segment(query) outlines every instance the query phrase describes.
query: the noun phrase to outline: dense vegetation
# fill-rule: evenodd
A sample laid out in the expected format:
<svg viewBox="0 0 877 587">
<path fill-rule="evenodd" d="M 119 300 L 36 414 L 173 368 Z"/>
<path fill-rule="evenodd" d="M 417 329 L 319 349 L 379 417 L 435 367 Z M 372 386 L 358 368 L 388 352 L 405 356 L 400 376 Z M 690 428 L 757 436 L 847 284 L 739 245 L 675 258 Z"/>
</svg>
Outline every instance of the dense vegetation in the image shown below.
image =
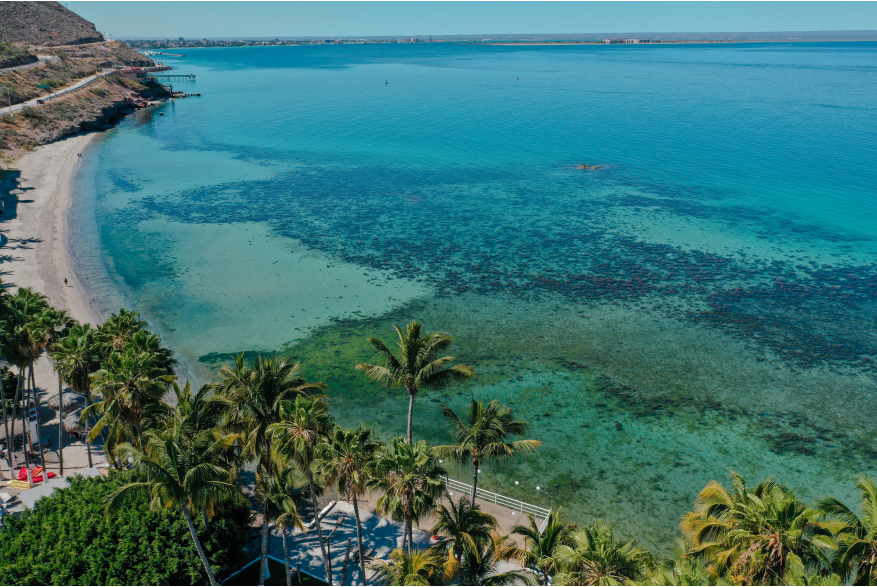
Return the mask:
<svg viewBox="0 0 877 587">
<path fill-rule="evenodd" d="M 105 585 L 193 585 L 207 583 L 204 568 L 192 543 L 185 521 L 171 512 L 151 510 L 145 496 L 130 496 L 125 499 L 123 506 L 106 512 L 105 498 L 134 478 L 127 472 L 111 472 L 109 479 L 74 477 L 70 488 L 56 491 L 52 496 L 41 499 L 34 509 L 6 519 L 7 526 L 0 535 L 0 585 L 57 585 L 80 584 Z M 224 506 L 212 523 L 209 538 L 202 522 L 198 524 L 198 532 L 205 537 L 204 547 L 217 574 L 228 575 L 243 564 L 243 547 L 249 540 L 251 518 L 248 507 L 238 502 Z"/>
<path fill-rule="evenodd" d="M 240 357 L 219 369 L 217 380 L 195 391 L 175 380 L 173 355 L 134 313 L 121 310 L 98 328 L 78 324 L 31 290 L 22 289 L 14 295 L 0 294 L 0 351 L 18 373 L 11 417 L 21 416 L 20 400 L 36 401 L 31 365 L 46 350 L 63 379 L 90 402 L 79 417 L 92 442 L 103 434 L 108 459 L 120 471 L 108 481 L 81 481 L 13 523 L 0 541 L 0 579 L 5 582 L 88 583 L 216 582 L 237 560 L 249 515 L 243 510 L 239 471 L 247 463 L 256 464 L 255 502 L 263 515 L 260 578 L 267 568 L 268 523 L 274 522 L 283 536 L 287 585 L 291 582 L 287 536 L 291 528 L 304 526 L 299 510 L 305 503 L 317 512 L 316 496 L 331 485 L 354 505 L 358 536 L 359 565 L 387 585 L 438 584 L 501 585 L 520 583 L 583 585 L 641 584 L 668 585 L 720 584 L 751 585 L 873 583 L 877 580 L 877 484 L 861 477 L 862 515 L 832 497 L 807 505 L 790 489 L 768 479 L 753 486 L 733 473 L 730 489 L 711 480 L 682 520 L 673 558 L 660 560 L 629 538 L 617 536 L 605 520 L 582 525 L 564 523 L 561 511 L 553 511 L 544 525 L 533 519 L 501 536 L 495 519 L 472 504 L 471 495 L 448 500 L 442 457 L 472 466 L 474 486 L 482 463 L 537 450 L 541 442 L 525 438 L 529 426 L 496 400 L 485 403 L 473 398 L 466 415 L 443 407 L 451 445 L 436 447 L 411 437 L 416 397 L 421 387 L 455 385 L 474 375 L 474 369 L 443 355 L 453 341 L 447 333 L 423 333 L 418 322 L 396 330 L 395 346 L 369 339 L 382 362 L 355 366 L 381 385 L 404 389 L 408 415 L 407 435 L 381 442 L 369 428 L 344 429 L 334 424 L 322 383 L 305 380 L 301 366 L 284 358 Z M 402 545 L 383 560 L 365 560 L 357 500 L 367 491 L 378 492 L 377 512 L 402 523 Z M 415 548 L 412 527 L 428 518 L 436 520 L 431 532 L 445 539 L 425 550 Z M 332 567 L 322 529 L 316 525 L 323 562 L 329 580 L 347 580 L 342 570 Z M 119 545 L 163 544 L 129 559 Z M 76 504 L 87 495 L 91 501 L 87 507 Z M 83 541 L 91 548 L 74 550 Z"/>
</svg>

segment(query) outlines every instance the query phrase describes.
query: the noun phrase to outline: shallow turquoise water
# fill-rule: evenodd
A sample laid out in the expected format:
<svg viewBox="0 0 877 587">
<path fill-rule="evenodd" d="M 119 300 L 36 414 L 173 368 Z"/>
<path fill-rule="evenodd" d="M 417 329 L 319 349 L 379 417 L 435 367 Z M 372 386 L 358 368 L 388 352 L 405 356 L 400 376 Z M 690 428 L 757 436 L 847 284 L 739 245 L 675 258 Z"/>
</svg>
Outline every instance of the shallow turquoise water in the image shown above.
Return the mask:
<svg viewBox="0 0 877 587">
<path fill-rule="evenodd" d="M 462 406 L 471 389 L 479 398 L 500 397 L 527 418 L 546 446 L 535 457 L 500 466 L 495 487 L 522 499 L 548 504 L 541 485 L 575 518 L 607 517 L 659 549 L 702 485 L 732 469 L 753 477 L 772 475 L 813 497 L 829 493 L 851 499 L 854 475 L 873 469 L 877 340 L 877 243 L 875 239 L 877 43 L 802 43 L 645 47 L 333 46 L 194 50 L 165 62 L 198 78 L 176 87 L 203 94 L 130 117 L 98 140 L 85 160 L 72 217 L 76 261 L 100 308 L 135 307 L 181 355 L 187 375 L 203 381 L 229 352 L 287 352 L 304 361 L 311 376 L 329 382 L 336 416 L 345 423 L 370 422 L 386 437 L 404 432 L 404 398 L 366 384 L 352 366 L 371 357 L 364 336 L 390 337 L 390 324 L 417 318 L 457 336 L 459 358 L 475 365 L 480 377 L 468 388 L 425 393 L 418 402 L 417 433 L 444 443 L 439 404 Z"/>
</svg>

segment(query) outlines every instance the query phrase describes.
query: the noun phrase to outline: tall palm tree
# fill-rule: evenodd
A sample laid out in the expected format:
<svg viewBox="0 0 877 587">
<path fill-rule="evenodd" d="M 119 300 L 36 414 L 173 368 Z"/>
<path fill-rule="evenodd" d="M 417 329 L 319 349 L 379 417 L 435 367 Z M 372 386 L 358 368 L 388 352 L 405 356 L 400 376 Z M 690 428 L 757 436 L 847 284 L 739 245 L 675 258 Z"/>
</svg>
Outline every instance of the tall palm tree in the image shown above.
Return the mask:
<svg viewBox="0 0 877 587">
<path fill-rule="evenodd" d="M 451 346 L 453 339 L 450 334 L 439 332 L 425 334 L 421 332 L 421 322 L 411 321 L 404 331 L 398 326 L 393 326 L 397 334 L 398 355 L 394 355 L 380 339 L 368 338 L 369 342 L 382 359 L 382 365 L 360 364 L 355 368 L 364 371 L 370 379 L 388 388 L 404 386 L 409 396 L 409 404 L 407 424 L 407 438 L 410 445 L 413 441 L 412 435 L 414 399 L 421 387 L 439 388 L 471 378 L 475 373 L 471 366 L 463 364 L 449 366 L 454 357 L 440 355 Z"/>
<path fill-rule="evenodd" d="M 636 545 L 635 541 L 625 542 L 614 537 L 611 528 L 606 522 L 598 521 L 591 526 L 580 527 L 571 534 L 571 545 L 560 544 L 554 552 L 561 571 L 554 579 L 554 584 L 565 585 L 617 585 L 642 579 L 651 562 L 651 556 L 646 550 Z"/>
<path fill-rule="evenodd" d="M 692 546 L 689 554 L 711 561 L 719 573 L 729 572 L 739 580 L 751 583 L 778 584 L 802 576 L 805 570 L 819 574 L 829 571 L 828 551 L 836 550 L 837 546 L 829 531 L 818 523 L 820 513 L 803 505 L 793 492 L 770 480 L 763 481 L 754 488 L 747 487 L 743 478 L 732 472 L 734 491 L 730 492 L 717 482 L 711 481 L 697 496 L 694 510 L 683 516 L 682 525 L 683 534 Z"/>
<path fill-rule="evenodd" d="M 278 471 L 268 472 L 261 466 L 257 472 L 255 494 L 257 499 L 261 505 L 265 518 L 274 522 L 276 527 L 281 530 L 282 534 L 285 562 L 286 584 L 291 585 L 291 573 L 287 540 L 287 535 L 289 526 L 305 531 L 304 525 L 298 513 L 293 496 L 294 485 L 293 478 L 294 470 L 290 465 Z M 259 586 L 264 585 L 265 577 L 264 572 L 260 577 Z"/>
<path fill-rule="evenodd" d="M 501 536 L 496 532 L 492 530 L 488 540 L 479 542 L 475 550 L 465 549 L 462 558 L 459 562 L 454 557 L 449 557 L 445 565 L 445 576 L 454 578 L 457 585 L 489 586 L 526 585 L 532 584 L 532 580 L 529 574 L 522 570 L 516 569 L 500 572 L 499 565 L 512 559 L 517 549 L 513 543 L 507 544 L 508 536 Z"/>
<path fill-rule="evenodd" d="M 838 565 L 845 581 L 855 572 L 855 585 L 870 585 L 877 584 L 877 485 L 872 477 L 860 476 L 856 486 L 861 491 L 862 501 L 861 507 L 863 516 L 859 517 L 847 506 L 833 497 L 824 498 L 817 503 L 815 510 L 820 514 L 840 523 L 840 527 L 834 529 L 838 544 L 837 559 Z"/>
<path fill-rule="evenodd" d="M 316 447 L 318 459 L 314 467 L 327 484 L 336 485 L 339 493 L 352 501 L 356 520 L 360 567 L 363 579 L 363 584 L 367 585 L 365 561 L 361 523 L 357 499 L 365 492 L 368 479 L 368 470 L 378 450 L 382 448 L 381 443 L 372 438 L 373 430 L 361 426 L 351 431 L 336 426 L 329 438 Z"/>
<path fill-rule="evenodd" d="M 456 445 L 436 447 L 442 454 L 465 462 L 471 460 L 473 467 L 473 482 L 469 501 L 474 504 L 476 493 L 479 467 L 486 458 L 496 460 L 512 458 L 522 453 L 531 453 L 542 445 L 542 441 L 524 439 L 511 441 L 506 440 L 512 436 L 523 436 L 527 429 L 527 423 L 514 417 L 512 409 L 500 405 L 499 400 L 493 400 L 486 405 L 472 398 L 466 423 L 448 406 L 442 406 L 442 413 L 448 421 L 451 435 Z"/>
<path fill-rule="evenodd" d="M 524 537 L 524 546 L 516 551 L 514 556 L 525 565 L 537 569 L 541 575 L 541 581 L 543 585 L 548 585 L 551 574 L 557 571 L 556 560 L 554 556 L 557 547 L 564 544 L 568 546 L 572 545 L 569 528 L 561 522 L 562 509 L 555 512 L 549 512 L 544 529 L 540 532 L 540 526 L 532 514 L 527 513 L 528 525 L 516 525 L 513 529 L 513 533 Z"/>
<path fill-rule="evenodd" d="M 233 364 L 220 367 L 219 381 L 215 386 L 217 394 L 225 402 L 229 429 L 242 435 L 244 442 L 244 457 L 256 460 L 267 472 L 273 470 L 272 457 L 275 452 L 272 448 L 272 434 L 268 431 L 271 426 L 282 421 L 281 405 L 311 393 L 325 390 L 325 384 L 307 382 L 300 374 L 300 365 L 291 363 L 285 358 L 275 360 L 259 356 L 251 365 L 244 360 L 244 354 L 236 356 Z M 261 576 L 265 574 L 267 567 L 268 523 L 263 511 Z"/>
<path fill-rule="evenodd" d="M 415 550 L 407 552 L 403 549 L 397 548 L 390 553 L 388 561 L 377 559 L 372 560 L 368 566 L 375 571 L 375 576 L 380 584 L 390 586 L 425 586 L 446 584 L 442 562 L 439 554 L 430 550 Z"/>
<path fill-rule="evenodd" d="M 43 346 L 41 317 L 50 308 L 47 297 L 28 288 L 20 288 L 16 294 L 5 297 L 6 332 L 7 340 L 4 346 L 7 360 L 19 370 L 19 384 L 13 404 L 13 423 L 15 419 L 15 410 L 20 398 L 22 410 L 21 418 L 22 434 L 24 441 L 25 464 L 28 482 L 32 485 L 27 446 L 29 433 L 27 419 L 28 407 L 28 399 L 31 394 L 31 383 L 33 379 L 33 364 L 39 358 Z M 48 476 L 44 475 L 44 483 Z"/>
<path fill-rule="evenodd" d="M 114 455 L 116 446 L 129 440 L 139 450 L 143 450 L 144 418 L 161 400 L 175 378 L 164 366 L 161 359 L 147 353 L 138 353 L 134 348 L 125 348 L 120 352 L 112 352 L 101 367 L 92 377 L 93 390 L 100 395 L 102 399 L 84 409 L 80 421 L 85 422 L 93 415 L 100 415 L 99 419 L 88 435 L 88 440 L 92 443 L 104 429 L 108 430 L 105 446 L 108 456 Z"/>
<path fill-rule="evenodd" d="M 307 475 L 319 540 L 328 582 L 332 583 L 331 557 L 323 537 L 317 502 L 317 492 L 315 487 L 313 466 L 317 459 L 317 449 L 333 428 L 333 421 L 327 410 L 327 404 L 322 398 L 298 396 L 294 401 L 285 400 L 280 402 L 279 407 L 280 421 L 268 427 L 267 434 L 273 440 L 274 452 L 279 460 L 296 463 L 302 472 Z"/>
<path fill-rule="evenodd" d="M 421 440 L 414 444 L 407 443 L 403 438 L 394 438 L 390 444 L 377 454 L 371 468 L 368 488 L 385 493 L 377 502 L 377 512 L 388 516 L 397 521 L 404 521 L 403 538 L 403 547 L 407 544 L 408 553 L 413 550 L 413 535 L 412 524 L 436 509 L 436 499 L 445 492 L 446 471 L 440 466 L 437 454 L 425 441 Z"/>
<path fill-rule="evenodd" d="M 85 397 L 86 407 L 90 405 L 91 387 L 91 376 L 100 369 L 101 357 L 100 348 L 97 338 L 97 331 L 88 324 L 74 326 L 67 334 L 54 345 L 51 355 L 60 376 L 74 391 Z M 89 467 L 93 466 L 90 441 L 86 440 Z M 63 414 L 61 414 L 61 422 L 59 426 L 59 437 L 63 428 Z M 59 451 L 63 451 L 59 441 Z M 61 457 L 63 463 L 63 453 Z"/>
<path fill-rule="evenodd" d="M 477 505 L 472 505 L 465 497 L 461 497 L 457 503 L 450 499 L 448 508 L 443 504 L 439 504 L 436 514 L 437 520 L 431 530 L 432 535 L 443 535 L 445 539 L 437 543 L 433 548 L 445 555 L 452 555 L 458 562 L 462 561 L 465 553 L 474 553 L 477 557 L 481 551 L 479 548 L 492 540 L 492 532 L 496 530 L 497 520 L 489 514 L 480 510 Z"/>
<path fill-rule="evenodd" d="M 100 328 L 100 340 L 107 348 L 106 356 L 113 351 L 121 351 L 123 347 L 133 335 L 145 329 L 147 323 L 141 319 L 138 313 L 124 309 L 120 309 L 118 314 L 111 315 Z"/>
<path fill-rule="evenodd" d="M 217 436 L 209 432 L 202 432 L 193 436 L 182 418 L 178 416 L 163 430 L 147 430 L 144 435 L 145 451 L 141 451 L 128 442 L 118 448 L 123 459 L 130 459 L 147 480 L 129 483 L 121 487 L 107 498 L 107 508 L 120 507 L 125 494 L 138 491 L 148 493 L 151 507 L 178 510 L 186 520 L 191 536 L 211 584 L 216 587 L 217 582 L 194 525 L 192 514 L 205 502 L 233 500 L 239 496 L 239 488 L 229 480 L 229 472 L 216 461 L 222 462 L 228 444 L 234 441 L 232 436 Z"/>
</svg>

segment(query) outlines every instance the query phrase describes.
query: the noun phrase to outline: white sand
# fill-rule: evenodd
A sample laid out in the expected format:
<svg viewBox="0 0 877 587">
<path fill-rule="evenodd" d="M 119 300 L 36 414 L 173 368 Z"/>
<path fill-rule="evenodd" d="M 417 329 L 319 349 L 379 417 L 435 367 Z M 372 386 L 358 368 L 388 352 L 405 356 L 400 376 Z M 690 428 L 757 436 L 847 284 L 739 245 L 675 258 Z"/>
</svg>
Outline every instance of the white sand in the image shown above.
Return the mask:
<svg viewBox="0 0 877 587">
<path fill-rule="evenodd" d="M 85 292 L 73 271 L 68 246 L 67 213 L 70 207 L 72 180 L 82 160 L 77 154 L 84 151 L 93 135 L 78 135 L 41 147 L 23 156 L 16 165 L 20 173 L 17 187 L 9 196 L 10 180 L 3 183 L 2 190 L 6 213 L 1 217 L 0 232 L 5 238 L 0 249 L 3 282 L 12 293 L 25 286 L 47 295 L 54 307 L 66 309 L 72 317 L 82 322 L 99 323 L 99 316 L 88 302 Z M 49 438 L 52 446 L 46 453 L 46 468 L 57 473 L 58 414 L 43 405 L 40 415 L 43 436 Z M 35 378 L 42 402 L 49 394 L 58 392 L 58 380 L 49 359 L 44 356 L 35 365 Z M 65 435 L 65 475 L 88 467 L 85 445 L 81 441 L 73 442 Z M 102 453 L 93 447 L 93 462 L 97 465 L 106 461 Z M 3 465 L 4 476 L 9 474 Z"/>
</svg>

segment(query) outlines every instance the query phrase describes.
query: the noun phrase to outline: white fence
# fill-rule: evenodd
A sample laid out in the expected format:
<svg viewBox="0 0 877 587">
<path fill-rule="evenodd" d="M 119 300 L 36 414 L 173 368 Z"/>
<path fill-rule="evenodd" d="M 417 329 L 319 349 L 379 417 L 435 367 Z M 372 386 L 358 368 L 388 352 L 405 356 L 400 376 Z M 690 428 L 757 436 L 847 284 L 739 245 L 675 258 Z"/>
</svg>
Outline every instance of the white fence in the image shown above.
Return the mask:
<svg viewBox="0 0 877 587">
<path fill-rule="evenodd" d="M 498 494 L 479 487 L 476 490 L 476 498 L 520 512 L 532 514 L 535 518 L 542 518 L 543 520 L 540 526 L 540 531 L 544 529 L 550 510 Z M 457 491 L 463 493 L 467 496 L 471 494 L 472 486 L 468 484 L 455 480 L 447 478 L 447 486 L 450 491 Z"/>
</svg>

